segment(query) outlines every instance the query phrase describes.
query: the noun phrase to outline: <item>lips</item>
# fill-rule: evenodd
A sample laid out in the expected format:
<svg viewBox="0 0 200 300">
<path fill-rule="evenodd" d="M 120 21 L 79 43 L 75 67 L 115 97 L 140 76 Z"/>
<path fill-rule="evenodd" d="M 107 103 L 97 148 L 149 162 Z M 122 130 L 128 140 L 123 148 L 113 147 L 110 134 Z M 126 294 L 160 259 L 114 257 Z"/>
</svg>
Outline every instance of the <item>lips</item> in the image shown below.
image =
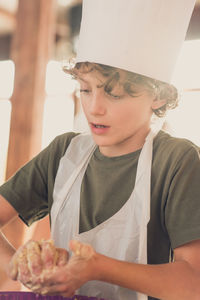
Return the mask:
<svg viewBox="0 0 200 300">
<path fill-rule="evenodd" d="M 98 124 L 94 124 L 92 125 L 96 128 L 104 128 L 109 127 L 104 125 Z"/>
<path fill-rule="evenodd" d="M 104 124 L 96 123 L 91 123 L 91 127 L 92 126 L 96 128 L 108 128 L 109 126 Z"/>
<path fill-rule="evenodd" d="M 98 134 L 105 134 L 108 130 L 108 129 L 111 127 L 103 124 L 95 123 L 91 123 L 90 126 L 91 124 L 91 129 L 93 133 Z"/>
</svg>

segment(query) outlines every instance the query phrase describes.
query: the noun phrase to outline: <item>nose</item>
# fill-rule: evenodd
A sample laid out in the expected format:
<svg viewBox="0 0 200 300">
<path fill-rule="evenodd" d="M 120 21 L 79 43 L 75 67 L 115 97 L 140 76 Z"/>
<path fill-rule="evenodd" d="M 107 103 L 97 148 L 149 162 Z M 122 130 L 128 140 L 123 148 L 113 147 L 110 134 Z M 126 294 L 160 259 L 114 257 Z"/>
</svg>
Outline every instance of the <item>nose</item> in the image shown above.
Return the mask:
<svg viewBox="0 0 200 300">
<path fill-rule="evenodd" d="M 90 113 L 93 115 L 104 115 L 106 111 L 106 106 L 105 99 L 104 99 L 102 94 L 100 90 L 101 89 L 96 89 L 98 90 L 94 93 L 93 94 L 92 99 L 90 103 Z"/>
</svg>

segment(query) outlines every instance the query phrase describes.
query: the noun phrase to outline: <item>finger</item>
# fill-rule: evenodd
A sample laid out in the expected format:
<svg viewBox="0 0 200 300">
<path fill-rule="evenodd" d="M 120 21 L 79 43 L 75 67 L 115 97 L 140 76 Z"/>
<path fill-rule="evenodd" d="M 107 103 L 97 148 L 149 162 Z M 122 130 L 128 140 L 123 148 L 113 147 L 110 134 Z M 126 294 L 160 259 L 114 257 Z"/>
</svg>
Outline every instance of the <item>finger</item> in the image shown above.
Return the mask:
<svg viewBox="0 0 200 300">
<path fill-rule="evenodd" d="M 58 254 L 52 240 L 44 240 L 40 242 L 41 250 L 41 259 L 45 269 L 49 269 L 54 267 L 55 264 L 56 266 L 56 262 L 58 258 Z"/>
<path fill-rule="evenodd" d="M 12 258 L 9 264 L 8 269 L 8 275 L 14 280 L 18 280 L 22 282 L 23 283 L 25 283 L 29 281 L 30 273 L 27 262 L 27 250 L 25 244 L 18 249 Z"/>
<path fill-rule="evenodd" d="M 33 291 L 36 293 L 42 294 L 43 295 L 47 295 L 54 296 L 54 295 L 67 297 L 71 297 L 75 294 L 75 290 L 73 286 L 69 286 L 69 287 L 64 283 L 60 284 L 56 284 L 51 286 L 44 286 L 39 289 Z"/>
<path fill-rule="evenodd" d="M 80 256 L 81 244 L 79 241 L 75 240 L 71 240 L 69 243 L 70 250 L 74 253 L 73 254 L 78 256 L 79 254 Z"/>
<path fill-rule="evenodd" d="M 11 260 L 8 267 L 8 275 L 14 280 L 18 280 L 24 284 L 30 281 L 30 271 L 28 267 L 27 258 L 27 251 L 26 246 L 22 246 L 16 251 Z"/>
<path fill-rule="evenodd" d="M 56 285 L 61 283 L 65 281 L 65 278 L 63 277 L 65 273 L 65 271 L 64 266 L 55 266 L 52 272 L 44 272 L 43 275 L 43 285 L 46 286 L 50 286 L 55 284 Z"/>
<path fill-rule="evenodd" d="M 23 247 L 20 252 L 19 252 L 17 256 L 18 266 L 18 274 L 17 279 L 24 284 L 28 283 L 30 281 L 31 275 L 28 264 L 27 255 L 27 251 L 26 247 Z"/>
<path fill-rule="evenodd" d="M 92 257 L 95 252 L 91 245 L 80 243 L 79 241 L 73 240 L 71 240 L 69 246 L 70 248 L 74 254 L 83 258 L 88 259 Z"/>
<path fill-rule="evenodd" d="M 27 242 L 26 246 L 27 252 L 27 260 L 28 266 L 30 271 L 33 276 L 38 276 L 41 274 L 43 266 L 42 267 L 41 251 L 39 242 L 31 240 L 32 241 Z"/>
<path fill-rule="evenodd" d="M 63 266 L 67 264 L 69 256 L 68 252 L 64 249 L 62 248 L 56 248 L 57 254 L 58 254 L 58 258 L 56 264 L 58 266 Z"/>
<path fill-rule="evenodd" d="M 17 252 L 16 252 L 11 259 L 8 265 L 8 269 L 7 272 L 9 277 L 13 280 L 17 280 L 18 272 L 18 265 L 17 256 Z"/>
</svg>

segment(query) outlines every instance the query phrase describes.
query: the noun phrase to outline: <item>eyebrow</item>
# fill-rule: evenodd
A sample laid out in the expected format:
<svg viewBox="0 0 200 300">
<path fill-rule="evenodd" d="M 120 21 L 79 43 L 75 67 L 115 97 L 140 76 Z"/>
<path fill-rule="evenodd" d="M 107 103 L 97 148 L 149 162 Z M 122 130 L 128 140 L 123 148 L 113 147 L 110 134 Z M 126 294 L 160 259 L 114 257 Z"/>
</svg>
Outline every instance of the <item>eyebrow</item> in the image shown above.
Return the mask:
<svg viewBox="0 0 200 300">
<path fill-rule="evenodd" d="M 77 79 L 78 80 L 80 80 L 84 82 L 85 83 L 90 84 L 90 82 L 86 80 L 79 76 Z M 99 88 L 103 87 L 104 83 L 99 79 L 97 78 L 101 83 L 97 85 L 97 88 Z"/>
<path fill-rule="evenodd" d="M 78 78 L 77 76 L 77 80 L 80 80 L 86 83 L 88 83 L 88 81 L 84 79 L 79 76 Z"/>
</svg>

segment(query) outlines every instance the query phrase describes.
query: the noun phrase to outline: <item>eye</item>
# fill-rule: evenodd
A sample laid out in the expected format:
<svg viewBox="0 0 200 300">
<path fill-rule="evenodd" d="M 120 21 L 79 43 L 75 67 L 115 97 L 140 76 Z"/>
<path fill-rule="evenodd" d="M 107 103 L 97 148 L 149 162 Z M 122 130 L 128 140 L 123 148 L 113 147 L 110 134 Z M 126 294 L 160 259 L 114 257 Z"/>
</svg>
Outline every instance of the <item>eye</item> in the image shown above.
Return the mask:
<svg viewBox="0 0 200 300">
<path fill-rule="evenodd" d="M 121 99 L 123 97 L 120 95 L 115 95 L 110 93 L 109 95 L 111 95 L 109 96 L 115 99 Z"/>
<path fill-rule="evenodd" d="M 121 90 L 123 89 L 117 88 L 113 89 L 113 88 L 109 86 L 105 86 L 104 88 L 104 92 L 110 99 L 115 100 L 119 100 L 123 98 L 125 94 L 123 93 L 125 92 Z"/>
<path fill-rule="evenodd" d="M 116 95 L 118 94 L 108 93 L 109 92 L 105 93 L 112 99 L 114 100 L 118 100 L 122 99 L 124 95 L 123 94 L 119 95 L 121 94 Z"/>
<path fill-rule="evenodd" d="M 86 94 L 90 93 L 90 90 L 88 89 L 80 89 L 80 93 L 85 93 Z"/>
</svg>

